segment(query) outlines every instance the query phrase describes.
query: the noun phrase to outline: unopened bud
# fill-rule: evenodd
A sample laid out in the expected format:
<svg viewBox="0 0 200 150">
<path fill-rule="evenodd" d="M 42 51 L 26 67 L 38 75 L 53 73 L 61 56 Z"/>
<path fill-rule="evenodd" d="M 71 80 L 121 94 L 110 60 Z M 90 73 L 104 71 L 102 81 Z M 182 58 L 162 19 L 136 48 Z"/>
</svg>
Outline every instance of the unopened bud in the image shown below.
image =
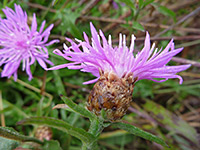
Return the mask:
<svg viewBox="0 0 200 150">
<path fill-rule="evenodd" d="M 40 126 L 36 129 L 35 136 L 35 137 L 42 141 L 45 139 L 47 140 L 51 140 L 52 138 L 52 129 L 50 127 L 46 126 Z"/>
</svg>

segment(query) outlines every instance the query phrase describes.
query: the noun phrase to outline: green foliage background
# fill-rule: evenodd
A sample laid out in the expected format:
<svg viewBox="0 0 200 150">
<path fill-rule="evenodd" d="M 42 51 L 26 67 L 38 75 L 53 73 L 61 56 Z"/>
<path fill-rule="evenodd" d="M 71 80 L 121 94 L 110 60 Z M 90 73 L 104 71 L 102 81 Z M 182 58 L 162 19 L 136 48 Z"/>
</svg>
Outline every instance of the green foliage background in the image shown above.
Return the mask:
<svg viewBox="0 0 200 150">
<path fill-rule="evenodd" d="M 62 44 L 66 42 L 65 37 L 83 39 L 82 33 L 85 32 L 91 37 L 89 26 L 89 22 L 93 23 L 97 29 L 102 29 L 107 37 L 111 33 L 113 40 L 113 44 L 117 45 L 118 34 L 121 32 L 127 35 L 128 43 L 132 33 L 140 40 L 136 40 L 136 50 L 140 50 L 143 45 L 143 39 L 139 39 L 145 36 L 145 31 L 148 31 L 152 37 L 162 31 L 161 25 L 169 26 L 175 24 L 179 20 L 200 6 L 200 2 L 196 1 L 188 3 L 185 7 L 180 7 L 181 0 L 174 1 L 174 0 L 165 1 L 157 0 L 105 0 L 93 2 L 88 0 L 84 1 L 74 0 L 55 0 L 51 1 L 41 0 L 4 0 L 0 2 L 0 9 L 8 7 L 14 8 L 14 3 L 19 4 L 26 11 L 30 21 L 34 12 L 36 14 L 39 27 L 42 21 L 46 20 L 47 26 L 53 23 L 54 25 L 50 39 L 59 39 L 60 43 L 48 47 L 51 61 L 56 65 L 67 63 L 68 62 L 64 59 L 52 53 L 54 49 L 63 49 Z M 116 149 L 125 150 L 137 149 L 146 150 L 167 149 L 180 150 L 194 150 L 199 148 L 199 141 L 198 136 L 200 129 L 200 113 L 199 109 L 200 103 L 200 72 L 198 67 L 194 65 L 184 73 L 181 73 L 184 79 L 183 85 L 179 85 L 177 79 L 172 79 L 162 83 L 155 83 L 151 81 L 143 80 L 136 83 L 133 95 L 133 102 L 129 111 L 122 121 L 136 126 L 142 129 L 150 132 L 164 139 L 171 148 L 163 148 L 159 145 L 144 140 L 121 130 L 116 129 L 112 127 L 105 128 L 98 142 L 102 150 Z M 16 125 L 16 123 L 28 117 L 52 117 L 60 119 L 69 123 L 76 128 L 82 128 L 86 130 L 90 127 L 88 120 L 73 112 L 62 109 L 52 109 L 55 105 L 64 103 L 61 100 L 60 95 L 64 95 L 68 97 L 78 104 L 84 106 L 87 100 L 87 96 L 94 85 L 82 85 L 83 82 L 94 78 L 91 74 L 85 73 L 75 70 L 64 69 L 45 72 L 36 62 L 31 68 L 34 78 L 29 82 L 26 73 L 19 70 L 19 79 L 16 83 L 13 79 L 0 78 L 0 84 L 1 98 L 3 102 L 3 110 L 0 110 L 0 114 L 4 114 L 6 125 L 13 128 L 23 135 L 27 135 L 34 136 L 37 125 L 33 126 L 24 126 Z M 198 25 L 200 21 L 197 16 L 193 16 L 178 26 L 179 30 L 174 28 L 164 33 L 160 37 L 167 37 L 167 40 L 154 40 L 159 48 L 165 47 L 171 37 L 185 37 L 189 35 L 199 35 L 200 32 L 191 32 L 189 28 L 200 30 Z M 56 129 L 52 128 L 53 136 L 53 141 L 47 142 L 42 149 L 49 149 L 55 146 L 54 150 L 59 149 L 79 150 L 81 146 L 81 141 L 76 138 Z M 189 41 L 179 40 L 175 41 L 176 47 L 185 46 L 185 50 L 177 57 L 192 60 L 198 64 L 199 58 L 199 50 L 200 46 L 198 41 L 194 44 L 188 43 L 196 40 L 192 39 Z M 11 147 L 5 149 L 13 149 L 13 147 L 38 148 L 34 145 L 10 140 L 5 142 Z M 175 61 L 169 63 L 177 66 L 180 62 Z M 116 23 L 114 28 L 108 28 L 112 23 Z M 3 143 L 5 139 L 0 138 L 1 148 Z M 128 15 L 122 19 L 119 18 L 128 12 Z M 0 17 L 5 17 L 2 11 L 0 11 Z M 118 4 L 118 8 L 114 8 L 114 2 Z"/>
</svg>

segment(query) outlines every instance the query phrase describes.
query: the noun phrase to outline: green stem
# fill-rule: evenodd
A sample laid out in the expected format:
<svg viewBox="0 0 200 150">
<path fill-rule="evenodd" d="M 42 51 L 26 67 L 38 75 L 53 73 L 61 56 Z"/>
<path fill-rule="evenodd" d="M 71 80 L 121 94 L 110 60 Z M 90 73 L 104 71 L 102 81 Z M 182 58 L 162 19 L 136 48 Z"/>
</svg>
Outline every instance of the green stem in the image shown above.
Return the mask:
<svg viewBox="0 0 200 150">
<path fill-rule="evenodd" d="M 88 132 L 95 136 L 97 139 L 98 137 L 103 130 L 104 128 L 104 120 L 101 116 L 100 118 L 93 119 L 91 122 L 90 127 Z"/>
<path fill-rule="evenodd" d="M 91 124 L 88 132 L 93 135 L 94 135 L 95 138 L 94 138 L 92 142 L 87 145 L 83 143 L 82 148 L 82 150 L 89 150 L 98 149 L 97 140 L 99 136 L 103 130 L 104 128 L 104 123 L 103 125 L 104 119 L 98 118 L 95 119 L 94 118 L 91 122 Z"/>
<path fill-rule="evenodd" d="M 96 139 L 94 142 L 90 144 L 84 143 L 83 142 L 81 150 L 98 150 L 98 147 Z"/>
<path fill-rule="evenodd" d="M 139 7 L 136 11 L 136 13 L 134 17 L 134 21 L 137 21 L 139 15 L 140 9 Z"/>
<path fill-rule="evenodd" d="M 83 143 L 82 148 L 81 150 L 88 150 L 87 146 L 88 145 Z"/>
</svg>

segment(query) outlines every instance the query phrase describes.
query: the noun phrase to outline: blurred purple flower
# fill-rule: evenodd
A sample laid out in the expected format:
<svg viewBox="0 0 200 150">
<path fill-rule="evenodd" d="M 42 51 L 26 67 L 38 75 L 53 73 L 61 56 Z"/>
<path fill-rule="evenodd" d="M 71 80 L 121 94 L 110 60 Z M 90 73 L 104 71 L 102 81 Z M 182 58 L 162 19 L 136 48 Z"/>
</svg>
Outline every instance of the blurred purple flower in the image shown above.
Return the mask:
<svg viewBox="0 0 200 150">
<path fill-rule="evenodd" d="M 112 3 L 114 9 L 119 9 L 119 8 L 118 4 L 114 1 Z M 125 3 L 120 3 L 120 4 L 123 8 L 125 5 Z"/>
<path fill-rule="evenodd" d="M 69 48 L 64 44 L 64 51 L 57 50 L 59 49 L 54 50 L 54 53 L 63 57 L 68 60 L 74 63 L 70 63 L 61 65 L 50 68 L 49 70 L 53 70 L 62 68 L 67 67 L 70 69 L 80 69 L 84 72 L 89 72 L 98 78 L 97 79 L 85 82 L 83 84 L 88 84 L 96 82 L 100 78 L 99 70 L 105 73 L 114 74 L 121 78 L 127 77 L 131 74 L 136 81 L 143 79 L 147 79 L 152 80 L 158 82 L 162 82 L 167 80 L 170 78 L 178 78 L 180 81 L 180 85 L 182 82 L 182 77 L 175 74 L 181 71 L 185 70 L 192 65 L 166 66 L 166 65 L 171 59 L 174 56 L 183 50 L 183 48 L 174 49 L 174 44 L 172 39 L 164 50 L 155 48 L 155 43 L 150 48 L 150 37 L 147 31 L 146 38 L 144 44 L 144 48 L 134 56 L 133 54 L 134 48 L 134 42 L 135 38 L 133 34 L 131 44 L 129 49 L 126 45 L 126 39 L 125 35 L 120 34 L 119 39 L 119 46 L 113 47 L 112 44 L 111 37 L 110 35 L 107 41 L 101 29 L 98 34 L 92 23 L 90 24 L 92 36 L 92 44 L 90 44 L 89 40 L 86 34 L 84 32 L 84 37 L 85 41 L 75 40 L 79 42 L 79 44 L 77 44 L 70 39 L 66 38 L 71 44 Z M 101 45 L 100 37 L 103 40 Z M 159 78 L 162 80 L 157 80 L 154 78 Z"/>
<path fill-rule="evenodd" d="M 54 25 L 50 25 L 47 29 L 43 31 L 45 24 L 44 20 L 38 33 L 37 28 L 36 16 L 34 13 L 32 22 L 31 29 L 29 27 L 27 23 L 27 16 L 26 12 L 21 9 L 20 5 L 15 5 L 15 11 L 7 7 L 3 11 L 7 17 L 4 19 L 0 18 L 0 66 L 5 65 L 1 74 L 1 77 L 6 77 L 10 78 L 13 74 L 16 81 L 17 77 L 17 71 L 22 60 L 22 70 L 26 70 L 30 81 L 32 78 L 32 74 L 30 68 L 31 65 L 37 60 L 40 65 L 44 68 L 46 68 L 46 63 L 53 65 L 53 63 L 48 60 L 48 49 L 45 47 L 59 41 L 58 40 L 54 40 L 48 43 L 47 42 L 50 32 Z"/>
</svg>

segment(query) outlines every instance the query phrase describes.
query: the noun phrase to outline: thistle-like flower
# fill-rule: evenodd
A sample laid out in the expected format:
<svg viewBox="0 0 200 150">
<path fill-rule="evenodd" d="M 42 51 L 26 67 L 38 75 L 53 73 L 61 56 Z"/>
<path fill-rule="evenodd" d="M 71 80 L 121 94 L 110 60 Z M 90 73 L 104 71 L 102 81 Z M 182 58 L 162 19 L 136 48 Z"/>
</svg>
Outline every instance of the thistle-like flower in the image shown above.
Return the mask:
<svg viewBox="0 0 200 150">
<path fill-rule="evenodd" d="M 13 74 L 16 81 L 17 77 L 17 71 L 22 61 L 22 70 L 26 70 L 30 80 L 32 79 L 32 75 L 30 67 L 36 60 L 43 68 L 46 68 L 46 63 L 53 65 L 53 63 L 48 60 L 48 51 L 46 47 L 58 41 L 59 40 L 54 40 L 48 43 L 47 42 L 50 32 L 54 25 L 50 25 L 47 29 L 43 31 L 45 24 L 44 20 L 38 33 L 37 28 L 36 16 L 34 13 L 30 30 L 27 21 L 27 16 L 26 12 L 22 10 L 20 6 L 15 4 L 15 11 L 7 7 L 8 8 L 3 9 L 4 14 L 6 15 L 6 19 L 0 18 L 0 66 L 4 65 L 3 70 L 1 73 L 1 77 L 6 77 L 10 78 Z"/>
<path fill-rule="evenodd" d="M 51 68 L 50 70 L 58 69 L 66 67 L 70 69 L 80 69 L 84 72 L 89 72 L 98 78 L 97 79 L 85 82 L 84 84 L 88 84 L 96 82 L 89 96 L 87 108 L 91 111 L 98 115 L 99 115 L 102 109 L 106 112 L 108 120 L 116 120 L 121 118 L 126 112 L 129 106 L 132 99 L 132 95 L 134 84 L 137 80 L 145 79 L 152 80 L 158 82 L 162 82 L 167 80 L 170 78 L 178 78 L 180 81 L 180 85 L 182 82 L 182 77 L 175 74 L 181 71 L 185 70 L 190 67 L 190 65 L 166 66 L 166 64 L 170 61 L 172 57 L 181 52 L 183 48 L 174 49 L 174 44 L 172 39 L 164 50 L 155 48 L 155 43 L 150 48 L 150 38 L 148 32 L 146 33 L 146 37 L 143 49 L 134 56 L 133 52 L 134 50 L 134 42 L 135 38 L 132 34 L 131 44 L 129 49 L 126 45 L 126 39 L 125 35 L 120 34 L 119 39 L 119 45 L 115 47 L 112 46 L 111 36 L 110 35 L 107 41 L 101 29 L 98 34 L 91 22 L 90 26 L 91 27 L 92 39 L 92 45 L 90 42 L 86 34 L 84 32 L 84 37 L 85 41 L 76 40 L 78 44 L 67 38 L 67 40 L 71 43 L 71 47 L 67 47 L 64 43 L 64 51 L 56 50 L 55 49 L 54 53 L 63 57 L 68 60 L 74 62 L 72 63 L 65 64 Z M 100 39 L 102 39 L 102 44 L 100 40 Z"/>
</svg>

